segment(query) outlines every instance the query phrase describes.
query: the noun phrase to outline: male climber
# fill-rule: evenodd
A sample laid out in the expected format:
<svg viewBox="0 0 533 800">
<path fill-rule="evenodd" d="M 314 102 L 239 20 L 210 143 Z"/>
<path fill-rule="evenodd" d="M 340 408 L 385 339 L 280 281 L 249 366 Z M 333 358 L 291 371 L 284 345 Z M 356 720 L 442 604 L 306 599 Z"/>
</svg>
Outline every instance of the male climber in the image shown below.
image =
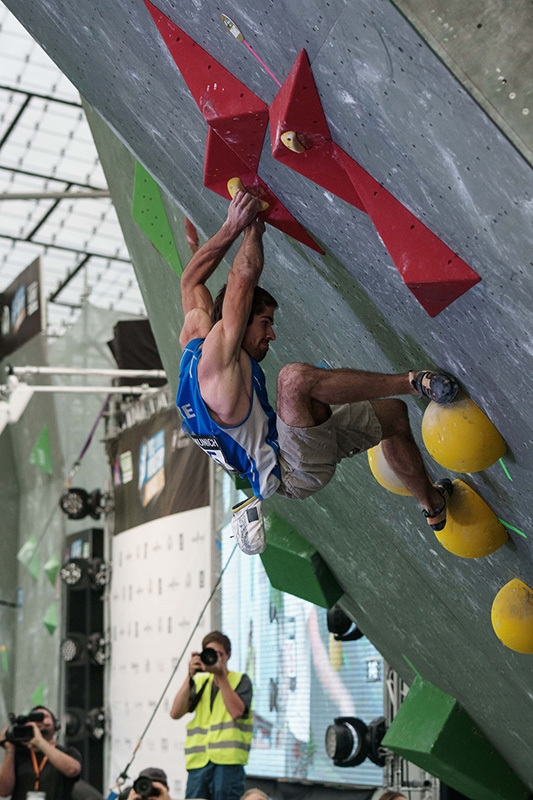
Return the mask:
<svg viewBox="0 0 533 800">
<path fill-rule="evenodd" d="M 459 388 L 454 378 L 438 373 L 419 371 L 388 375 L 348 369 L 326 370 L 303 363 L 289 363 L 278 373 L 276 414 L 268 402 L 263 371 L 259 365 L 275 337 L 273 326 L 277 301 L 258 284 L 263 268 L 263 244 L 264 224 L 258 217 L 262 208 L 259 199 L 239 189 L 230 204 L 227 217 L 219 230 L 193 255 L 181 278 L 182 301 L 185 318 L 179 341 L 184 349 L 181 362 L 177 403 L 184 421 L 184 429 L 208 454 L 230 471 L 248 478 L 255 496 L 234 508 L 233 532 L 241 549 L 248 554 L 261 553 L 265 546 L 260 502 L 277 492 L 288 498 L 303 499 L 323 488 L 331 479 L 340 460 L 382 443 L 383 453 L 389 465 L 418 502 L 430 526 L 438 532 L 446 523 L 446 504 L 453 487 L 448 478 L 433 483 L 427 475 L 419 450 L 411 433 L 406 404 L 392 395 L 425 395 L 440 403 L 451 403 Z M 214 301 L 205 283 L 242 232 L 243 237 L 226 282 Z"/>
</svg>

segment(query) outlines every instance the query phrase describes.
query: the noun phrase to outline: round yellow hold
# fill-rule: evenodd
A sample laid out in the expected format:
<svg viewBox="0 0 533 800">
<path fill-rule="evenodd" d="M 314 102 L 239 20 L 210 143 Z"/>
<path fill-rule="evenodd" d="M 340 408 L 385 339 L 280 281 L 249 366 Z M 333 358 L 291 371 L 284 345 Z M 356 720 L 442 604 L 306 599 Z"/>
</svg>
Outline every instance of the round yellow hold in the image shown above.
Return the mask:
<svg viewBox="0 0 533 800">
<path fill-rule="evenodd" d="M 497 594 L 493 602 L 491 613 L 492 626 L 499 640 L 507 647 L 518 652 L 529 654 L 533 653 L 533 590 L 520 580 L 515 578 L 506 584 Z"/>
<path fill-rule="evenodd" d="M 476 472 L 486 469 L 502 457 L 506 449 L 504 440 L 493 424 L 479 407 L 470 399 L 462 395 L 459 400 L 447 405 L 441 405 L 431 401 L 427 407 L 422 420 L 422 436 L 426 449 L 435 461 L 450 470 L 466 473 Z"/>
<path fill-rule="evenodd" d="M 436 537 L 442 546 L 454 555 L 464 558 L 479 558 L 489 555 L 499 549 L 508 539 L 507 531 L 487 504 L 476 492 L 460 480 L 456 478 L 453 482 L 453 493 L 448 502 L 447 508 L 446 525 L 442 531 L 435 532 Z"/>
<path fill-rule="evenodd" d="M 370 469 L 376 481 L 386 489 L 393 493 L 410 497 L 411 493 L 401 481 L 389 465 L 385 458 L 380 441 L 378 445 L 368 450 L 367 455 Z"/>
</svg>

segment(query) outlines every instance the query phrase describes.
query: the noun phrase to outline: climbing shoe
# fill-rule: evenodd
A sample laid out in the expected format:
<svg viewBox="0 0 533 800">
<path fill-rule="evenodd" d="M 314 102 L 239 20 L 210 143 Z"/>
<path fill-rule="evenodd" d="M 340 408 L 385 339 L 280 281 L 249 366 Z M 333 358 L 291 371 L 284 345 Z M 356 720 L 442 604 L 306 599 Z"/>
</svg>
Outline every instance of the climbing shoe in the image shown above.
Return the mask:
<svg viewBox="0 0 533 800">
<path fill-rule="evenodd" d="M 455 398 L 459 390 L 459 385 L 455 378 L 443 373 L 437 373 L 430 371 L 411 371 L 409 374 L 410 383 L 417 392 L 419 397 L 426 397 L 439 404 L 447 404 L 452 402 Z"/>
<path fill-rule="evenodd" d="M 252 496 L 232 507 L 232 533 L 240 549 L 247 555 L 255 555 L 263 552 L 266 546 L 265 533 L 262 511 L 262 502 L 259 498 Z"/>
<path fill-rule="evenodd" d="M 453 492 L 453 485 L 450 479 L 445 478 L 436 481 L 434 485 L 441 495 L 443 499 L 443 503 L 438 509 L 431 511 L 423 510 L 423 513 L 426 518 L 428 523 L 432 529 L 437 532 L 443 530 L 446 524 L 446 511 L 447 503 Z"/>
</svg>

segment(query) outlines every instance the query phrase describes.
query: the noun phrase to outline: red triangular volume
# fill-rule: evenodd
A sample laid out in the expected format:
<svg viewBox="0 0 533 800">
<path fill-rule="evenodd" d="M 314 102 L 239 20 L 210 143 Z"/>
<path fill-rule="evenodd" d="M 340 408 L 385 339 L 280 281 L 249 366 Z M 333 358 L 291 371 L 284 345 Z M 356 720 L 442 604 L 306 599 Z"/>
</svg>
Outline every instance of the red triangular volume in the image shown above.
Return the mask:
<svg viewBox="0 0 533 800">
<path fill-rule="evenodd" d="M 271 140 L 272 152 L 275 158 L 337 196 L 361 210 L 365 210 L 356 190 L 346 174 L 342 163 L 337 158 L 328 125 L 311 69 L 306 51 L 302 50 L 283 85 L 270 107 Z M 294 130 L 306 150 L 302 153 L 293 152 L 282 143 L 281 134 Z"/>
<path fill-rule="evenodd" d="M 226 183 L 233 177 L 239 177 L 244 187 L 254 195 L 269 203 L 269 208 L 261 214 L 261 219 L 316 251 L 324 255 L 324 251 L 320 247 L 282 204 L 269 188 L 254 171 L 249 170 L 247 166 L 217 133 L 211 127 L 208 132 L 204 173 L 204 185 L 221 196 L 230 198 Z"/>
<path fill-rule="evenodd" d="M 143 0 L 183 77 L 204 118 L 254 172 L 258 166 L 268 122 L 268 106 L 148 0 Z"/>
<path fill-rule="evenodd" d="M 473 270 L 345 152 L 339 146 L 335 146 L 346 170 L 363 201 L 367 212 L 407 286 L 430 316 L 434 317 L 481 280 L 480 276 Z"/>
</svg>

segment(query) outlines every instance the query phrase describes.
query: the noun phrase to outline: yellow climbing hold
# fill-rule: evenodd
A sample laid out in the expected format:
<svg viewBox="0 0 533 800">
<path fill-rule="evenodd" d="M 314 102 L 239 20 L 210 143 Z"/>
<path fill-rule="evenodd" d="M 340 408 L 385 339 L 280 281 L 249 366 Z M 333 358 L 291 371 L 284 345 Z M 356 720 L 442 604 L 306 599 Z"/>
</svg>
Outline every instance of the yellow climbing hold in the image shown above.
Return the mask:
<svg viewBox="0 0 533 800">
<path fill-rule="evenodd" d="M 476 472 L 486 469 L 500 459 L 505 452 L 506 446 L 502 437 L 493 424 L 479 407 L 468 397 L 461 395 L 459 399 L 449 405 L 440 405 L 432 401 L 427 407 L 422 420 L 422 435 L 425 446 L 432 458 L 444 467 L 450 470 L 467 473 Z"/>
<path fill-rule="evenodd" d="M 506 584 L 497 594 L 493 602 L 491 613 L 492 626 L 499 640 L 507 647 L 518 652 L 529 654 L 533 653 L 533 590 L 520 580 L 515 578 Z"/>
<path fill-rule="evenodd" d="M 386 489 L 393 493 L 410 497 L 411 493 L 407 488 L 400 480 L 396 474 L 389 465 L 384 456 L 381 442 L 378 445 L 368 450 L 367 455 L 370 469 L 376 481 Z"/>
<path fill-rule="evenodd" d="M 442 546 L 454 555 L 464 558 L 479 558 L 489 555 L 499 549 L 508 539 L 507 531 L 487 504 L 476 492 L 457 478 L 453 483 L 453 493 L 448 502 L 447 508 L 446 525 L 442 531 L 435 532 L 436 537 Z"/>
<path fill-rule="evenodd" d="M 232 199 L 235 195 L 238 190 L 248 191 L 243 185 L 241 179 L 238 177 L 234 177 L 229 180 L 227 184 L 228 191 Z M 261 200 L 261 212 L 262 212 L 269 208 L 269 203 L 265 201 Z"/>
<path fill-rule="evenodd" d="M 286 131 L 285 133 L 281 134 L 280 138 L 283 144 L 289 149 L 294 152 L 299 153 L 303 153 L 306 149 L 299 139 L 296 132 L 292 131 Z"/>
</svg>

